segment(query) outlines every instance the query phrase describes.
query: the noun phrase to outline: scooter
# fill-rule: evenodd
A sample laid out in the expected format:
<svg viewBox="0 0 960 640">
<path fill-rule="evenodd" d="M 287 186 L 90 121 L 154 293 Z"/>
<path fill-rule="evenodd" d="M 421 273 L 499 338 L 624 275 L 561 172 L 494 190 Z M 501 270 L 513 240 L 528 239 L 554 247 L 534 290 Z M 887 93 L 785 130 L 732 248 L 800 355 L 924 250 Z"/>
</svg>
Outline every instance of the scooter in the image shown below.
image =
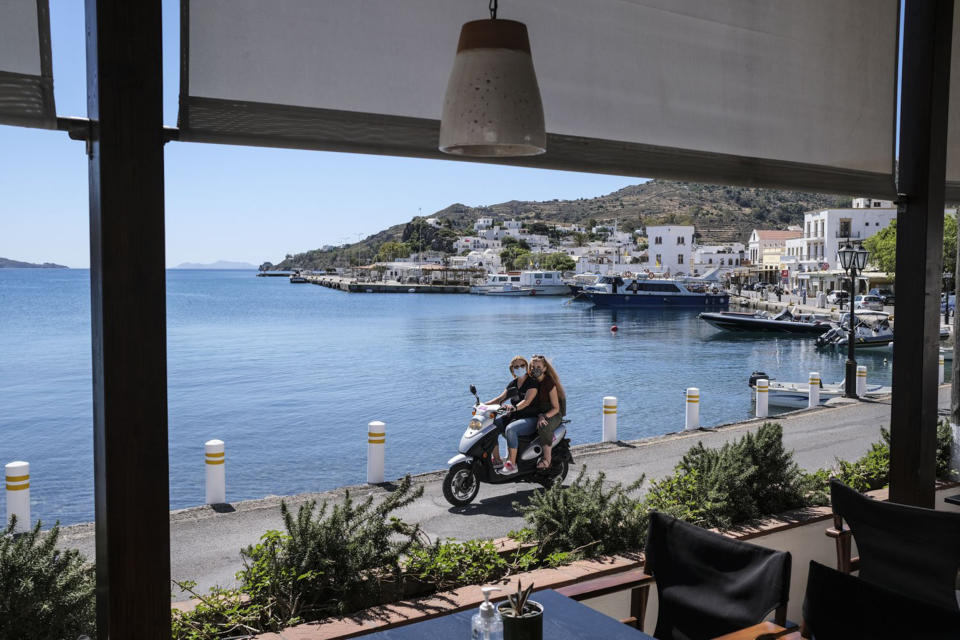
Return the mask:
<svg viewBox="0 0 960 640">
<path fill-rule="evenodd" d="M 499 404 L 481 404 L 475 387 L 471 384 L 470 389 L 476 400 L 472 416 L 459 444 L 459 453 L 448 461 L 450 468 L 443 481 L 443 494 L 447 501 L 454 506 L 464 506 L 473 501 L 479 491 L 480 483 L 501 484 L 516 482 L 528 482 L 540 484 L 546 488 L 564 480 L 573 461 L 569 439 L 565 437 L 568 420 L 564 420 L 554 433 L 552 446 L 551 465 L 548 469 L 538 469 L 537 465 L 542 453 L 540 438 L 536 433 L 519 437 L 517 462 L 518 470 L 516 474 L 502 475 L 494 468 L 492 453 L 497 444 L 498 434 L 493 420 L 508 410 Z M 518 398 L 512 398 L 514 405 Z"/>
</svg>

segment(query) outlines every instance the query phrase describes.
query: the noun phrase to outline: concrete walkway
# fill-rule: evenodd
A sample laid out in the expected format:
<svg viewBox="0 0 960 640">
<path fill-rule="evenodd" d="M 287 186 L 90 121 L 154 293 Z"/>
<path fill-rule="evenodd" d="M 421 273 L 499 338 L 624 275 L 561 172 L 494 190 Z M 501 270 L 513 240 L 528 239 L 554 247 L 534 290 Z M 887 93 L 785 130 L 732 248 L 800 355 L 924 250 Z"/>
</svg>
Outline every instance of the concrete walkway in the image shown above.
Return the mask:
<svg viewBox="0 0 960 640">
<path fill-rule="evenodd" d="M 255 542 L 267 529 L 282 529 L 278 497 L 234 504 L 228 512 L 217 512 L 207 506 L 171 512 L 171 569 L 174 580 L 195 580 L 202 591 L 215 584 L 226 586 L 235 584 L 234 574 L 242 566 L 238 550 Z M 852 460 L 866 452 L 870 444 L 879 440 L 881 427 L 889 425 L 889 399 L 795 412 L 774 419 L 783 425 L 785 445 L 794 450 L 796 462 L 811 471 L 832 464 L 837 457 Z M 442 471 L 417 476 L 414 481 L 425 486 L 424 496 L 400 515 L 406 520 L 420 522 L 430 536 L 459 538 L 498 537 L 524 525 L 512 505 L 513 501 L 527 502 L 535 484 L 482 485 L 475 503 L 463 508 L 452 508 L 441 495 Z M 571 467 L 568 480 L 572 480 L 584 465 L 590 474 L 602 470 L 611 481 L 630 482 L 645 473 L 648 480 L 667 476 L 686 451 L 698 441 L 714 448 L 756 429 L 764 422 L 757 420 L 712 429 L 675 434 L 632 442 L 585 445 L 574 448 L 575 465 Z M 94 533 L 92 523 L 64 528 L 61 545 L 79 548 L 88 557 L 94 557 Z M 285 498 L 294 507 L 309 499 L 341 499 L 343 488 L 331 492 Z M 950 387 L 942 386 L 939 395 L 940 409 L 949 409 Z M 386 488 L 353 487 L 356 496 L 385 492 Z"/>
</svg>

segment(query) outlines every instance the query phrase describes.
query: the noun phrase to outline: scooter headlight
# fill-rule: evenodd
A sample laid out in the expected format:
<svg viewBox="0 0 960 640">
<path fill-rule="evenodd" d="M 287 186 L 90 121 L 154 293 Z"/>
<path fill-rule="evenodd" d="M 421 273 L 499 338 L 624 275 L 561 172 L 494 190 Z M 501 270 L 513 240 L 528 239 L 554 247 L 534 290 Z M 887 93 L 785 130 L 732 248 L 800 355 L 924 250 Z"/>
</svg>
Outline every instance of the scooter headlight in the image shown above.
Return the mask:
<svg viewBox="0 0 960 640">
<path fill-rule="evenodd" d="M 473 430 L 478 430 L 481 428 L 482 422 L 480 419 L 475 417 L 469 421 L 469 428 Z"/>
</svg>

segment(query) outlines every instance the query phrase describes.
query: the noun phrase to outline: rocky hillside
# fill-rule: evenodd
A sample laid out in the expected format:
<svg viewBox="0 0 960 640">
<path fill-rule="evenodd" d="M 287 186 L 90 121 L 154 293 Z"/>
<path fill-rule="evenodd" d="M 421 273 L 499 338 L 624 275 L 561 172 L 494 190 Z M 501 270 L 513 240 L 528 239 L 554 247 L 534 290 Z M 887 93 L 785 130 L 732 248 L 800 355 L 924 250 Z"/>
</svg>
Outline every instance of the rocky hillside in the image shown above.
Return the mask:
<svg viewBox="0 0 960 640">
<path fill-rule="evenodd" d="M 638 229 L 654 223 L 695 224 L 700 243 L 745 242 L 753 228 L 786 228 L 789 224 L 802 224 L 804 211 L 823 208 L 850 206 L 850 198 L 790 191 L 710 185 L 662 180 L 653 180 L 598 197 L 573 200 L 529 201 L 510 201 L 486 207 L 471 207 L 457 203 L 429 216 L 440 219 L 445 227 L 437 231 L 417 218 L 408 223 L 395 225 L 357 243 L 326 251 L 317 250 L 288 256 L 279 264 L 263 263 L 262 269 L 323 268 L 369 261 L 383 242 L 403 240 L 416 245 L 418 238 L 426 250 L 450 251 L 456 235 L 470 229 L 477 218 L 517 219 L 526 222 L 572 222 L 586 224 L 611 224 L 618 219 L 621 229 Z"/>
<path fill-rule="evenodd" d="M 0 268 L 39 268 L 62 269 L 68 269 L 66 266 L 53 263 L 43 263 L 41 264 L 18 261 L 0 257 Z"/>
</svg>

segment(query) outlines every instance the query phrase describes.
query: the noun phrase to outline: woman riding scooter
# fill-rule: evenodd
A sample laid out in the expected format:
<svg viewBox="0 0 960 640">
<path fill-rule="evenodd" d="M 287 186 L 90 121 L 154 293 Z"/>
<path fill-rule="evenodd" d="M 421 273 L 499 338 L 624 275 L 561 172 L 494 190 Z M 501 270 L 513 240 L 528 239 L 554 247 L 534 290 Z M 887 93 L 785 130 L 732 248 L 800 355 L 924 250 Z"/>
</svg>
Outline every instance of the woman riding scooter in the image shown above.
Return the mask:
<svg viewBox="0 0 960 640">
<path fill-rule="evenodd" d="M 543 453 L 537 467 L 542 470 L 549 469 L 552 464 L 552 447 L 554 430 L 560 425 L 566 409 L 566 400 L 565 391 L 554 368 L 543 355 L 534 355 L 530 362 L 530 376 L 536 379 L 539 388 L 535 403 L 535 410 L 538 415 L 536 425 Z"/>
<path fill-rule="evenodd" d="M 492 455 L 492 461 L 495 468 L 502 468 L 501 473 L 507 476 L 517 472 L 516 460 L 519 435 L 529 434 L 535 432 L 537 411 L 531 406 L 537 397 L 537 382 L 527 374 L 528 362 L 524 357 L 518 355 L 511 360 L 509 368 L 513 378 L 502 393 L 485 404 L 501 404 L 506 400 L 510 400 L 514 406 L 507 405 L 508 411 L 493 421 L 498 428 L 498 433 L 506 433 L 509 459 L 505 464 L 500 457 L 499 445 L 494 448 Z"/>
</svg>

